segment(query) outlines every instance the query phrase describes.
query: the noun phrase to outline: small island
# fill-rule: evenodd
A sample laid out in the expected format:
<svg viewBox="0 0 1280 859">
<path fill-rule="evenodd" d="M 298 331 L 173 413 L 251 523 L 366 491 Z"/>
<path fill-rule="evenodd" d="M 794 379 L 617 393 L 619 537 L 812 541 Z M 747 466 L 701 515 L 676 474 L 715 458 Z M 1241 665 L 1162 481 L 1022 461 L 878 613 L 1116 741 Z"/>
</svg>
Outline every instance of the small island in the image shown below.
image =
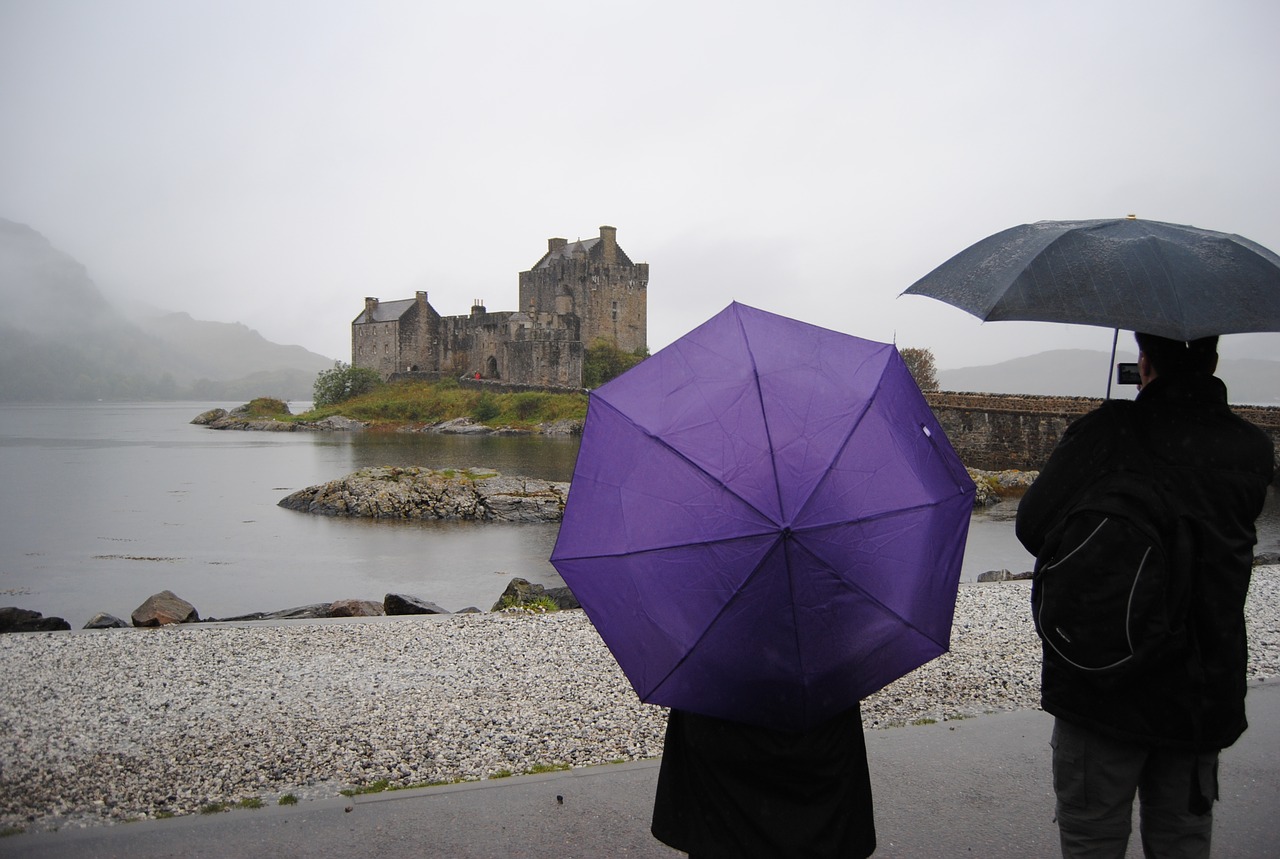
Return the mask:
<svg viewBox="0 0 1280 859">
<path fill-rule="evenodd" d="M 295 416 L 287 403 L 273 397 L 260 397 L 230 410 L 215 407 L 196 416 L 190 423 L 213 429 L 280 432 L 317 431 L 423 432 L 455 434 L 528 434 L 567 435 L 580 433 L 587 409 L 586 391 L 556 392 L 533 390 L 506 390 L 502 384 L 473 380 L 401 380 L 390 384 L 373 379 L 367 388 L 331 399 L 317 397 L 313 408 Z"/>
<path fill-rule="evenodd" d="M 279 507 L 321 515 L 406 520 L 472 520 L 502 522 L 557 522 L 561 520 L 569 489 L 568 483 L 505 475 L 483 469 L 435 470 L 426 468 L 382 466 L 362 469 L 339 479 L 296 491 L 280 501 Z"/>
</svg>

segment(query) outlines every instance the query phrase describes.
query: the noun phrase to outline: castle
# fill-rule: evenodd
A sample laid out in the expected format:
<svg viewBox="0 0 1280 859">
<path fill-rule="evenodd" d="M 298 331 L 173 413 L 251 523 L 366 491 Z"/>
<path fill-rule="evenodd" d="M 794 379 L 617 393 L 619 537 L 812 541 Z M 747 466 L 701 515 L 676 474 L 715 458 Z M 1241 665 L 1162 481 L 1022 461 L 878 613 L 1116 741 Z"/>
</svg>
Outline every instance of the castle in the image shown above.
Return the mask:
<svg viewBox="0 0 1280 859">
<path fill-rule="evenodd" d="M 387 380 L 394 375 L 412 374 L 430 378 L 473 376 L 519 385 L 581 388 L 585 349 L 601 340 L 629 353 L 647 347 L 647 263 L 633 263 L 617 243 L 615 227 L 601 225 L 598 237 L 569 243 L 565 238 L 549 238 L 547 251 L 531 269 L 519 273 L 519 310 L 489 312 L 480 299 L 474 302 L 469 315 L 443 317 L 429 304 L 426 291 L 418 291 L 415 298 L 383 302 L 369 296 L 362 311 L 352 322 L 352 366 L 375 369 Z"/>
</svg>

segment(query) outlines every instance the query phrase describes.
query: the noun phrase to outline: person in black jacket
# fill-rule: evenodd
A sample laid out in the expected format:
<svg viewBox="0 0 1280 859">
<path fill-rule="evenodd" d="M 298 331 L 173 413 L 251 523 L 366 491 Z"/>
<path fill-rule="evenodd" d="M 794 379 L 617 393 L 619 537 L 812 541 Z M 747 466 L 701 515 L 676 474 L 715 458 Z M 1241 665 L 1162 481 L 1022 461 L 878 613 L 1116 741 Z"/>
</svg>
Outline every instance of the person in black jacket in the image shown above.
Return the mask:
<svg viewBox="0 0 1280 859">
<path fill-rule="evenodd" d="M 1124 857 L 1129 838 L 1134 794 L 1140 799 L 1142 841 L 1147 856 L 1208 857 L 1219 751 L 1235 742 L 1246 728 L 1245 709 L 1247 645 L 1243 608 L 1251 574 L 1256 522 L 1274 474 L 1274 449 L 1266 433 L 1230 412 L 1225 385 L 1215 376 L 1217 337 L 1184 342 L 1138 333 L 1140 390 L 1135 401 L 1110 401 L 1071 425 L 1019 506 L 1016 535 L 1031 553 L 1038 556 L 1048 534 L 1090 483 L 1106 470 L 1134 466 L 1137 446 L 1145 450 L 1158 489 L 1177 515 L 1176 553 L 1169 561 L 1187 572 L 1186 645 L 1162 651 L 1135 674 L 1116 679 L 1078 671 L 1046 657 L 1042 669 L 1042 707 L 1056 717 L 1052 744 L 1056 812 L 1063 857 Z"/>
</svg>

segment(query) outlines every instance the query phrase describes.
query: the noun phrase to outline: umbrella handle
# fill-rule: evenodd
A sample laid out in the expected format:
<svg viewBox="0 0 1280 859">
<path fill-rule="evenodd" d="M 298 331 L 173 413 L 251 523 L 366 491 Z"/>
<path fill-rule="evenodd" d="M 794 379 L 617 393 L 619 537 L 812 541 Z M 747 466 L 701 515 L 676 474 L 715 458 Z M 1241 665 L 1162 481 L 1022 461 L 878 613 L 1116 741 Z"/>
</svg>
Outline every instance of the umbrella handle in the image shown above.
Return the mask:
<svg viewBox="0 0 1280 859">
<path fill-rule="evenodd" d="M 1113 332 L 1113 341 L 1111 349 L 1110 363 L 1108 367 L 1106 400 L 1110 400 L 1112 387 L 1113 373 L 1116 358 L 1119 329 L 1117 327 Z"/>
</svg>

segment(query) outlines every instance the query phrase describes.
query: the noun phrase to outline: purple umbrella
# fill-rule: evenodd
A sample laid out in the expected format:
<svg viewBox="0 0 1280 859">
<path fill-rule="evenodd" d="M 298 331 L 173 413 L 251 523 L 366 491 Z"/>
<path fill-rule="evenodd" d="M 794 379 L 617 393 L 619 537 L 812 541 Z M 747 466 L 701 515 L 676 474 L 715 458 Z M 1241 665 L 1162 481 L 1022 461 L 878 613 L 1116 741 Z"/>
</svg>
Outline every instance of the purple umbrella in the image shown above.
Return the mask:
<svg viewBox="0 0 1280 859">
<path fill-rule="evenodd" d="M 770 727 L 804 730 L 946 651 L 975 488 L 894 347 L 820 328 L 736 303 L 622 376 L 593 392 L 562 526 L 551 558 L 643 701 Z"/>
</svg>

